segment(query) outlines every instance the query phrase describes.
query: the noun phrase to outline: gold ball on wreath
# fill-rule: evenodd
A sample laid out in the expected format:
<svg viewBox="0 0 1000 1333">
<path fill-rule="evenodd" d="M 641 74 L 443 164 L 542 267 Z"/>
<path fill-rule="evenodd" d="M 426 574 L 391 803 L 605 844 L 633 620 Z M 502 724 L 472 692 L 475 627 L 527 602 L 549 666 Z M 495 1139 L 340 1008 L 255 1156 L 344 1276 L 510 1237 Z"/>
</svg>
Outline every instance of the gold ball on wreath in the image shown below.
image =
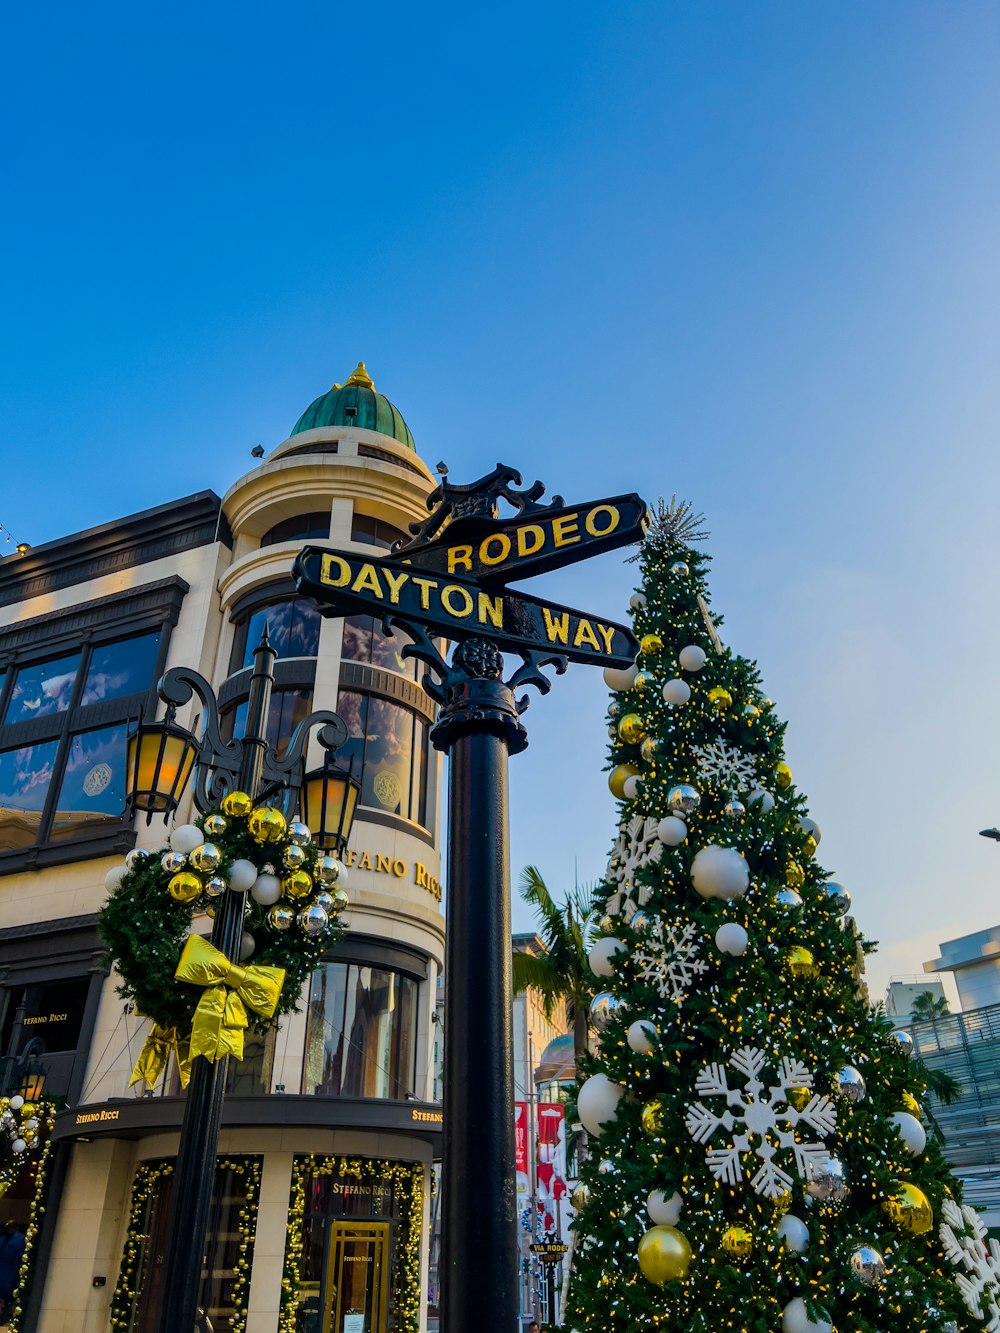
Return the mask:
<svg viewBox="0 0 1000 1333">
<path fill-rule="evenodd" d="M 749 1257 L 754 1247 L 753 1237 L 749 1230 L 740 1225 L 735 1224 L 729 1226 L 723 1234 L 721 1244 L 723 1251 L 731 1258 L 735 1260 L 741 1260 Z"/>
<path fill-rule="evenodd" d="M 627 713 L 620 718 L 617 725 L 618 735 L 626 744 L 639 744 L 647 737 L 647 728 L 641 716 L 637 713 Z"/>
<path fill-rule="evenodd" d="M 792 770 L 786 762 L 782 761 L 775 766 L 775 776 L 777 784 L 780 788 L 785 788 L 789 787 L 792 781 Z"/>
<path fill-rule="evenodd" d="M 173 875 L 168 884 L 168 892 L 177 902 L 190 903 L 197 899 L 202 891 L 202 881 L 198 876 L 188 871 L 183 871 Z"/>
<path fill-rule="evenodd" d="M 911 1235 L 920 1235 L 930 1231 L 933 1225 L 933 1212 L 928 1198 L 920 1188 L 908 1182 L 898 1182 L 896 1194 L 884 1202 L 884 1207 L 893 1222 L 903 1231 Z"/>
<path fill-rule="evenodd" d="M 281 887 L 284 894 L 288 897 L 294 899 L 301 899 L 311 894 L 313 886 L 312 878 L 305 870 L 299 869 L 294 871 L 281 881 Z"/>
<path fill-rule="evenodd" d="M 248 825 L 252 837 L 259 843 L 269 843 L 278 841 L 284 836 L 287 826 L 285 818 L 279 810 L 266 806 L 261 806 L 254 809 L 249 816 Z"/>
<path fill-rule="evenodd" d="M 663 648 L 663 641 L 660 635 L 653 633 L 642 636 L 639 646 L 642 656 L 652 656 L 661 652 Z"/>
<path fill-rule="evenodd" d="M 208 837 L 216 837 L 222 834 L 228 826 L 228 821 L 224 815 L 217 813 L 207 815 L 203 822 L 203 830 Z"/>
<path fill-rule="evenodd" d="M 641 1121 L 643 1132 L 652 1137 L 659 1137 L 664 1127 L 666 1119 L 665 1108 L 659 1100 L 651 1100 L 644 1104 L 641 1114 Z"/>
<path fill-rule="evenodd" d="M 709 690 L 707 696 L 709 700 L 718 711 L 722 712 L 729 708 L 733 702 L 733 698 L 730 692 L 725 688 L 721 686 L 717 686 Z"/>
<path fill-rule="evenodd" d="M 235 791 L 228 794 L 222 801 L 222 811 L 227 816 L 244 818 L 249 815 L 254 806 L 249 795 L 240 791 Z"/>
<path fill-rule="evenodd" d="M 794 978 L 801 979 L 814 978 L 818 973 L 813 954 L 807 949 L 802 946 L 794 946 L 786 952 L 785 961 L 788 970 Z"/>
<path fill-rule="evenodd" d="M 298 869 L 304 865 L 307 858 L 305 850 L 301 845 L 291 844 L 283 852 L 282 859 L 284 867 L 289 870 L 294 870 Z"/>
<path fill-rule="evenodd" d="M 625 800 L 624 783 L 630 776 L 640 776 L 642 771 L 638 765 L 627 763 L 616 766 L 609 775 L 608 784 L 613 795 L 620 800 Z"/>
<path fill-rule="evenodd" d="M 658 1225 L 648 1230 L 639 1242 L 638 1259 L 641 1270 L 649 1281 L 662 1287 L 666 1282 L 682 1279 L 687 1275 L 692 1256 L 691 1246 L 683 1234 L 672 1226 Z"/>
</svg>

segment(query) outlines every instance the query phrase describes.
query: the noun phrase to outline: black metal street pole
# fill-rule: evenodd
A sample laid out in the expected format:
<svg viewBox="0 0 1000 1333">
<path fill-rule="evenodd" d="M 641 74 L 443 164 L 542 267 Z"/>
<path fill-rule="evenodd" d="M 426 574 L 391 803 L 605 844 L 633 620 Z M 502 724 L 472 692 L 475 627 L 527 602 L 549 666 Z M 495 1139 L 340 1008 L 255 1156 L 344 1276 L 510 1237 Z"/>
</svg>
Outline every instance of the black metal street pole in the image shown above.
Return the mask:
<svg viewBox="0 0 1000 1333">
<path fill-rule="evenodd" d="M 195 1329 L 223 1101 L 229 1064 L 228 1056 L 212 1062 L 200 1057 L 193 1061 L 173 1179 L 173 1194 L 162 1275 L 160 1310 L 155 1326 L 159 1333 L 187 1333 Z M 266 638 L 255 650 L 238 788 L 255 799 L 259 793 L 266 743 L 266 727 L 274 676 L 275 651 L 267 643 Z M 227 889 L 221 898 L 212 933 L 212 944 L 232 961 L 238 961 L 245 916 L 246 893 Z"/>
<path fill-rule="evenodd" d="M 469 640 L 457 647 L 454 661 L 470 678 L 449 685 L 448 699 L 431 734 L 435 747 L 450 754 L 449 829 L 443 1118 L 442 1211 L 442 1333 L 513 1333 L 519 1309 L 519 1289 L 515 1167 L 507 759 L 528 745 L 511 689 L 502 682 L 503 658 L 494 646 L 480 640 Z"/>
</svg>

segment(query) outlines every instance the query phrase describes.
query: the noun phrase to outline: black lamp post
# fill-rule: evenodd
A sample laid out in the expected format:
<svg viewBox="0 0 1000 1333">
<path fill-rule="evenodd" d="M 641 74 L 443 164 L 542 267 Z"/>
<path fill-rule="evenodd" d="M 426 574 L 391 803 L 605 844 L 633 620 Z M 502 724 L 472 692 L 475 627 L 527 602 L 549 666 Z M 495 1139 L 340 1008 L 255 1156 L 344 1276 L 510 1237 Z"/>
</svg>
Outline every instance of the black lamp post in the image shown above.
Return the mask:
<svg viewBox="0 0 1000 1333">
<path fill-rule="evenodd" d="M 255 803 L 268 802 L 291 816 L 298 806 L 319 847 L 339 854 L 347 844 L 361 785 L 351 769 L 335 766 L 332 755 L 347 739 L 347 728 L 336 712 L 316 711 L 303 720 L 296 729 L 282 758 L 267 743 L 266 728 L 274 677 L 275 651 L 268 645 L 266 629 L 254 656 L 244 736 L 226 742 L 221 736 L 217 698 L 205 678 L 189 668 L 173 668 L 159 681 L 158 694 L 168 708 L 163 722 L 138 722 L 128 737 L 128 810 L 170 818 L 194 772 L 194 802 L 202 814 L 216 807 L 230 791 L 244 791 Z M 161 1283 L 163 1292 L 157 1326 L 161 1333 L 187 1333 L 195 1327 L 228 1062 L 228 1056 L 214 1061 L 195 1059 L 183 1115 Z M 221 898 L 210 942 L 231 961 L 238 961 L 247 893 L 229 890 Z M 204 727 L 200 738 L 176 723 L 176 709 L 196 695 L 203 707 Z M 305 750 L 310 735 L 316 727 L 327 758 L 321 769 L 305 774 Z"/>
</svg>

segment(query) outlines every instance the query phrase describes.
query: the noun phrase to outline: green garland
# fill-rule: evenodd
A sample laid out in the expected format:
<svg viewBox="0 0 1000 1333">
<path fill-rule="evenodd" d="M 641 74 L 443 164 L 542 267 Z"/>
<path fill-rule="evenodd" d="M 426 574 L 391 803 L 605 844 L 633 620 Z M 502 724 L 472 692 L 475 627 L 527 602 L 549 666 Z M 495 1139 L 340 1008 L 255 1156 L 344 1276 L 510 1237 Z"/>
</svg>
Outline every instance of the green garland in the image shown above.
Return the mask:
<svg viewBox="0 0 1000 1333">
<path fill-rule="evenodd" d="M 333 943 L 344 933 L 337 915 L 348 903 L 342 888 L 320 883 L 322 875 L 343 877 L 342 867 L 310 842 L 300 843 L 302 825 L 287 826 L 277 810 L 265 816 L 279 836 L 266 842 L 253 834 L 260 829 L 263 806 L 251 811 L 249 797 L 234 792 L 223 801 L 223 809 L 196 820 L 206 842 L 222 853 L 218 866 L 209 871 L 196 869 L 199 849 L 195 849 L 182 868 L 171 870 L 163 865 L 169 846 L 148 854 L 135 849 L 126 859 L 127 871 L 115 870 L 108 877 L 110 893 L 97 922 L 109 956 L 121 979 L 116 992 L 160 1027 L 188 1035 L 202 988 L 175 980 L 174 973 L 196 914 L 214 915 L 216 899 L 205 886 L 228 878 L 234 861 L 249 861 L 261 871 L 270 868 L 282 881 L 282 896 L 273 908 L 259 903 L 249 894 L 246 928 L 255 941 L 251 963 L 282 968 L 287 972 L 278 1005 L 271 1019 L 250 1013 L 250 1028 L 261 1034 L 284 1014 L 295 1011 L 305 982 Z M 330 922 L 319 934 L 307 934 L 298 923 L 301 910 L 325 904 Z M 277 908 L 294 915 L 289 929 L 277 929 L 272 922 Z M 180 891 L 194 895 L 188 902 L 173 895 Z"/>
<path fill-rule="evenodd" d="M 142 1273 L 143 1252 L 150 1238 L 145 1228 L 148 1207 L 161 1180 L 174 1173 L 174 1161 L 140 1163 L 135 1172 L 125 1250 L 109 1313 L 109 1328 L 126 1330 L 131 1327 Z M 216 1171 L 230 1170 L 244 1179 L 244 1203 L 238 1216 L 239 1256 L 233 1270 L 234 1279 L 231 1291 L 232 1309 L 229 1326 L 231 1333 L 242 1333 L 246 1326 L 257 1214 L 262 1168 L 261 1157 L 226 1157 L 218 1158 Z"/>
<path fill-rule="evenodd" d="M 54 1146 L 51 1139 L 47 1138 L 36 1161 L 31 1164 L 35 1171 L 35 1186 L 32 1196 L 23 1252 L 11 1309 L 8 1318 L 6 1333 L 21 1333 L 25 1305 L 33 1276 L 33 1262 L 32 1257 L 45 1209 L 49 1167 Z M 54 1122 L 54 1110 L 51 1103 L 39 1103 L 39 1119 L 44 1106 L 46 1118 L 44 1124 L 50 1132 Z"/>
</svg>

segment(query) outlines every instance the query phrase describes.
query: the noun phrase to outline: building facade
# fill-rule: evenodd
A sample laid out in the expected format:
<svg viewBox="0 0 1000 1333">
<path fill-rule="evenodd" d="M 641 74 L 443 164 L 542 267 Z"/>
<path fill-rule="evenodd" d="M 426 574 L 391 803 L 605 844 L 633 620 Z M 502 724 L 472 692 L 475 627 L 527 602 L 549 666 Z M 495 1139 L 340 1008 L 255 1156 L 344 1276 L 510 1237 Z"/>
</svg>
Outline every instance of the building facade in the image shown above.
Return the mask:
<svg viewBox="0 0 1000 1333">
<path fill-rule="evenodd" d="M 383 553 L 425 510 L 434 483 L 400 414 L 360 367 L 348 381 L 314 401 L 285 441 L 220 497 L 207 490 L 0 561 L 0 1040 L 7 1092 L 33 1070 L 62 1104 L 44 1161 L 8 1192 L 9 1207 L 30 1222 L 31 1251 L 20 1295 L 20 1327 L 47 1333 L 82 1333 L 151 1327 L 183 1100 L 175 1070 L 149 1095 L 128 1084 L 149 1024 L 118 998 L 95 926 L 109 872 L 132 846 L 153 850 L 165 844 L 164 826 L 124 821 L 125 740 L 129 722 L 156 709 L 155 683 L 166 668 L 185 664 L 204 674 L 218 691 L 224 734 L 239 734 L 248 696 L 251 654 L 265 624 L 277 656 L 268 738 L 280 748 L 312 708 L 336 708 L 350 729 L 346 754 L 364 767 L 360 804 L 347 855 L 347 932 L 309 982 L 297 1012 L 232 1066 L 225 1110 L 201 1306 L 211 1333 L 404 1332 L 424 1327 L 431 1164 L 438 1151 L 441 1115 L 434 1088 L 434 1008 L 443 955 L 439 848 L 440 762 L 428 739 L 434 709 L 395 638 L 368 617 L 324 618 L 290 581 L 292 560 L 306 541 Z M 178 824 L 193 816 L 189 793 L 176 816 Z"/>
</svg>

